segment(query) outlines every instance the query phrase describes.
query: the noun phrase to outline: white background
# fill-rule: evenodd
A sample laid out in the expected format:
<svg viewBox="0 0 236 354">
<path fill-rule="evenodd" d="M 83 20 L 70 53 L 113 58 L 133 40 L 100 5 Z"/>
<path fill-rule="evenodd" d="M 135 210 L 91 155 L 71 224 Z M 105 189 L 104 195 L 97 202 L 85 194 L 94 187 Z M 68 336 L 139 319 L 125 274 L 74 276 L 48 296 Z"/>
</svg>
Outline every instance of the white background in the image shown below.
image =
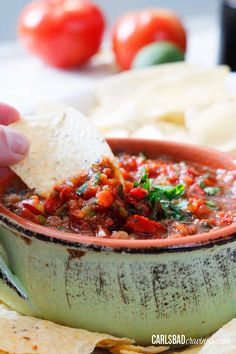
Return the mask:
<svg viewBox="0 0 236 354">
<path fill-rule="evenodd" d="M 133 9 L 142 8 L 148 6 L 160 6 L 175 9 L 182 17 L 191 16 L 209 16 L 213 18 L 217 18 L 221 0 L 93 0 L 104 8 L 107 19 L 108 25 L 110 25 L 116 17 L 125 11 Z M 16 36 L 16 24 L 18 15 L 23 6 L 30 2 L 26 0 L 0 0 L 0 41 L 7 40 L 13 40 Z"/>
<path fill-rule="evenodd" d="M 18 108 L 22 113 L 31 111 L 41 104 L 64 100 L 71 102 L 81 102 L 81 94 L 84 95 L 84 91 L 91 87 L 96 79 L 105 75 L 112 74 L 102 65 L 94 67 L 89 66 L 84 69 L 73 70 L 69 71 L 61 71 L 50 68 L 43 64 L 38 60 L 26 54 L 21 47 L 17 44 L 15 32 L 17 17 L 22 6 L 30 1 L 22 0 L 0 0 L 0 101 L 9 103 Z M 209 65 L 217 64 L 218 58 L 219 30 L 219 16 L 220 0 L 152 0 L 148 1 L 144 0 L 94 0 L 104 8 L 110 26 L 115 17 L 127 10 L 154 5 L 175 9 L 182 16 L 188 32 L 188 42 L 187 61 Z M 109 37 L 107 31 L 107 44 Z"/>
</svg>

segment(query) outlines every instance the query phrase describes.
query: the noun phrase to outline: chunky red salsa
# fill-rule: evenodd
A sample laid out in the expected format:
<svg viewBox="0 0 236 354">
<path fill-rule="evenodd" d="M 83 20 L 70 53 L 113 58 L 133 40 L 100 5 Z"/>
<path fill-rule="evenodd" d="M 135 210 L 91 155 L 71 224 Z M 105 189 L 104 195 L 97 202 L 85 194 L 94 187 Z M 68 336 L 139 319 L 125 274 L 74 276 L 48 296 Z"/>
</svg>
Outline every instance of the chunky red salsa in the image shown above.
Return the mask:
<svg viewBox="0 0 236 354">
<path fill-rule="evenodd" d="M 114 166 L 107 158 L 92 166 L 88 173 L 70 179 L 55 187 L 49 198 L 43 199 L 30 190 L 23 190 L 15 192 L 9 189 L 2 199 L 5 206 L 17 214 L 36 223 L 62 230 L 72 232 L 80 232 L 98 237 L 129 239 L 139 239 L 181 237 L 207 231 L 229 225 L 236 221 L 236 171 L 214 170 L 197 165 L 183 162 L 173 162 L 162 159 L 146 159 L 144 155 L 134 156 L 122 154 L 117 157 L 118 163 L 123 179 L 123 183 Z"/>
</svg>

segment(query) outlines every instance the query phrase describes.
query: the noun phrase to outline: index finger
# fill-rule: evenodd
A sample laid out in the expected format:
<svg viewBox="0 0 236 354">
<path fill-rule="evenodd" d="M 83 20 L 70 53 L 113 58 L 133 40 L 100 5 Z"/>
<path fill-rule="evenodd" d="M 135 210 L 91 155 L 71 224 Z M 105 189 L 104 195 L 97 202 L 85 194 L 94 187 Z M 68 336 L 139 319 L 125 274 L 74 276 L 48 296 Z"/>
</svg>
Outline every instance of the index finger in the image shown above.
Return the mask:
<svg viewBox="0 0 236 354">
<path fill-rule="evenodd" d="M 14 108 L 6 104 L 2 103 L 0 103 L 0 124 L 5 125 L 7 125 L 14 122 L 20 118 L 20 115 L 18 111 Z"/>
</svg>

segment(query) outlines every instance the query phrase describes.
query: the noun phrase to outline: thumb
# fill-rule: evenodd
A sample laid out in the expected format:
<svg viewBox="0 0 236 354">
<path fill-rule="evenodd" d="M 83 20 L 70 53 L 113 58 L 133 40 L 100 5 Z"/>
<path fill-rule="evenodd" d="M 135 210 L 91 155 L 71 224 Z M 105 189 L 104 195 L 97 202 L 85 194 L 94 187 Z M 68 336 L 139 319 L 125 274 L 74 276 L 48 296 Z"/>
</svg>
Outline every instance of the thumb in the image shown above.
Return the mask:
<svg viewBox="0 0 236 354">
<path fill-rule="evenodd" d="M 8 166 L 16 163 L 23 159 L 27 153 L 29 148 L 29 145 L 27 139 L 22 135 L 18 132 L 8 127 L 5 127 L 0 125 L 0 167 L 6 167 Z"/>
</svg>

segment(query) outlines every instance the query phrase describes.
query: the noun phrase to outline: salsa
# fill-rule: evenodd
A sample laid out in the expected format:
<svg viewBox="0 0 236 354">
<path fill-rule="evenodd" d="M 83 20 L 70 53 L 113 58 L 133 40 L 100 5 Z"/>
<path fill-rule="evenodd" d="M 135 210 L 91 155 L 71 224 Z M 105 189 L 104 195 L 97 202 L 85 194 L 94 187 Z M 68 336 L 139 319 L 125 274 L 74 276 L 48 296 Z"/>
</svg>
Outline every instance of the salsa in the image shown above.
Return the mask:
<svg viewBox="0 0 236 354">
<path fill-rule="evenodd" d="M 120 154 L 117 158 L 118 170 L 107 157 L 92 166 L 89 171 L 55 186 L 51 195 L 47 198 L 40 197 L 31 190 L 21 187 L 16 189 L 12 186 L 5 191 L 2 200 L 5 206 L 18 215 L 33 222 L 60 230 L 71 232 L 82 233 L 89 236 L 109 238 L 130 239 L 148 239 L 181 237 L 209 231 L 231 224 L 236 221 L 236 171 L 229 171 L 221 169 L 215 170 L 203 166 L 183 162 L 175 162 L 165 159 L 148 159 L 142 154 L 138 155 Z M 118 174 L 119 169 L 122 177 Z"/>
</svg>

